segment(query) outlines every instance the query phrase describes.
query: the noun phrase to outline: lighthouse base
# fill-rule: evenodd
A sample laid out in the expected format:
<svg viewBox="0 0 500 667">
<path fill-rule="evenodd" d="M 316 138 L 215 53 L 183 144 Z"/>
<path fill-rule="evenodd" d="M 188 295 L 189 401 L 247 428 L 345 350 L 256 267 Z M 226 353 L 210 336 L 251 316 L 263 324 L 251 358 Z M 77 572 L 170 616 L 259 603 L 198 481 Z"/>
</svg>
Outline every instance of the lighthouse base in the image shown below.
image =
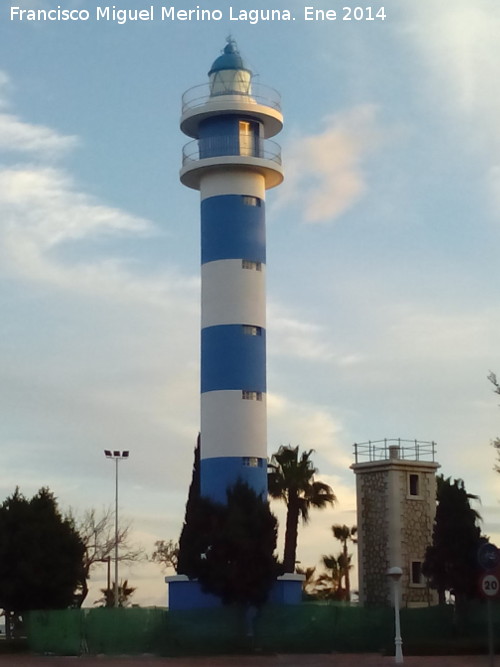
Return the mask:
<svg viewBox="0 0 500 667">
<path fill-rule="evenodd" d="M 165 576 L 165 581 L 168 585 L 168 608 L 172 610 L 181 610 L 222 607 L 222 602 L 219 597 L 203 591 L 198 581 L 189 579 L 186 575 Z M 278 577 L 270 592 L 268 603 L 278 605 L 290 605 L 299 604 L 302 599 L 302 582 L 305 576 L 298 574 L 286 574 Z"/>
</svg>

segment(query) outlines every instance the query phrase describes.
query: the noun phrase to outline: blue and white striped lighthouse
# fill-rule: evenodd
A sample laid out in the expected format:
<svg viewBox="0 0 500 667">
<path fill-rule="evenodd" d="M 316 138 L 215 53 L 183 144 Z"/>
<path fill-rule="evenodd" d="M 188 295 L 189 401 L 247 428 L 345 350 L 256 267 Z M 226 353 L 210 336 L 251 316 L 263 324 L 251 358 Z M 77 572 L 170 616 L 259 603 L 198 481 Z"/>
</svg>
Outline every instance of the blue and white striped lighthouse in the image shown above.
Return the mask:
<svg viewBox="0 0 500 667">
<path fill-rule="evenodd" d="M 267 494 L 266 342 L 266 268 L 265 191 L 280 184 L 283 179 L 280 147 L 270 139 L 282 129 L 283 121 L 278 92 L 253 81 L 251 71 L 245 66 L 234 41 L 229 38 L 222 54 L 214 62 L 208 74 L 209 83 L 188 90 L 183 97 L 181 130 L 193 140 L 184 147 L 180 180 L 185 185 L 201 192 L 201 275 L 202 279 L 201 318 L 201 495 L 222 502 L 226 502 L 226 489 L 240 479 L 246 482 L 259 494 Z"/>
</svg>

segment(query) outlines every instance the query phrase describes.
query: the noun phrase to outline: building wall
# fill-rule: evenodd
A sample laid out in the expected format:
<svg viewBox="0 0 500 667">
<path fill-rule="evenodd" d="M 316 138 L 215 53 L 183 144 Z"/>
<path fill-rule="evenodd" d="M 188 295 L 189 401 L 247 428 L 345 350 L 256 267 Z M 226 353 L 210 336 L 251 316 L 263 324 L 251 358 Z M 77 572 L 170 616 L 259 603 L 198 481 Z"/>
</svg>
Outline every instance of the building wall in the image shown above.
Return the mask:
<svg viewBox="0 0 500 667">
<path fill-rule="evenodd" d="M 387 510 L 388 480 L 386 472 L 382 471 L 375 471 L 368 474 L 358 475 L 357 479 L 358 491 L 358 541 L 360 600 L 361 604 L 386 604 L 386 573 L 389 566 L 387 548 L 389 533 L 389 523 Z"/>
<path fill-rule="evenodd" d="M 392 595 L 386 572 L 390 566 L 400 566 L 404 572 L 401 581 L 401 605 L 406 606 L 416 606 L 436 603 L 435 593 L 428 589 L 423 578 L 418 581 L 411 581 L 416 576 L 425 556 L 425 550 L 432 541 L 432 531 L 436 505 L 436 484 L 435 473 L 439 464 L 396 459 L 357 464 L 351 466 L 356 473 L 357 495 L 358 547 L 360 602 L 364 605 L 384 605 L 391 602 Z M 410 485 L 410 474 L 418 479 L 418 494 Z"/>
</svg>

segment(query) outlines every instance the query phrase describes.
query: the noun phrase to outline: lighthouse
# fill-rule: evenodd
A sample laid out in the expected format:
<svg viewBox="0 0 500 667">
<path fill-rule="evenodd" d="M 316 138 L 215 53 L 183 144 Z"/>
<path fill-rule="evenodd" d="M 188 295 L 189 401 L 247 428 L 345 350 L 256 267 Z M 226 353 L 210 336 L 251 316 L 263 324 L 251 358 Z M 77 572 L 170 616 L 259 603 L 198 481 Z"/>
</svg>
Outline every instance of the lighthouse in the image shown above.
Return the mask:
<svg viewBox="0 0 500 667">
<path fill-rule="evenodd" d="M 251 71 L 246 67 L 234 41 L 229 38 L 223 52 L 213 63 L 208 73 L 208 82 L 190 89 L 183 95 L 180 128 L 192 140 L 184 146 L 180 179 L 183 184 L 200 192 L 201 248 L 201 351 L 200 406 L 201 456 L 200 469 L 201 496 L 225 503 L 227 489 L 241 479 L 264 498 L 267 493 L 266 339 L 266 254 L 265 199 L 266 190 L 279 185 L 283 179 L 280 147 L 270 139 L 281 131 L 283 123 L 279 94 L 272 89 L 255 82 Z"/>
</svg>

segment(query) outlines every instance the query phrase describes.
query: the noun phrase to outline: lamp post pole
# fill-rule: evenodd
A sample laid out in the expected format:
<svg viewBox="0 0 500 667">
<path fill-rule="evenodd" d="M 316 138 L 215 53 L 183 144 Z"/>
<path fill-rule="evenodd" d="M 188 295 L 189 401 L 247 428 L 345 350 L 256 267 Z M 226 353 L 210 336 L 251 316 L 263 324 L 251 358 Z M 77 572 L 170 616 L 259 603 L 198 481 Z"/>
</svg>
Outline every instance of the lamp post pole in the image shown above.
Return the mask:
<svg viewBox="0 0 500 667">
<path fill-rule="evenodd" d="M 116 609 L 119 605 L 119 595 L 118 572 L 119 548 L 119 531 L 118 508 L 118 464 L 120 460 L 128 459 L 129 455 L 129 451 L 112 450 L 104 450 L 106 458 L 114 460 L 115 464 L 115 546 L 115 562 L 114 601 L 114 606 Z"/>
<path fill-rule="evenodd" d="M 391 567 L 387 572 L 387 576 L 393 581 L 394 599 L 395 627 L 395 664 L 402 664 L 404 661 L 402 650 L 402 642 L 400 622 L 399 585 L 402 574 L 402 569 L 399 567 Z"/>
</svg>

